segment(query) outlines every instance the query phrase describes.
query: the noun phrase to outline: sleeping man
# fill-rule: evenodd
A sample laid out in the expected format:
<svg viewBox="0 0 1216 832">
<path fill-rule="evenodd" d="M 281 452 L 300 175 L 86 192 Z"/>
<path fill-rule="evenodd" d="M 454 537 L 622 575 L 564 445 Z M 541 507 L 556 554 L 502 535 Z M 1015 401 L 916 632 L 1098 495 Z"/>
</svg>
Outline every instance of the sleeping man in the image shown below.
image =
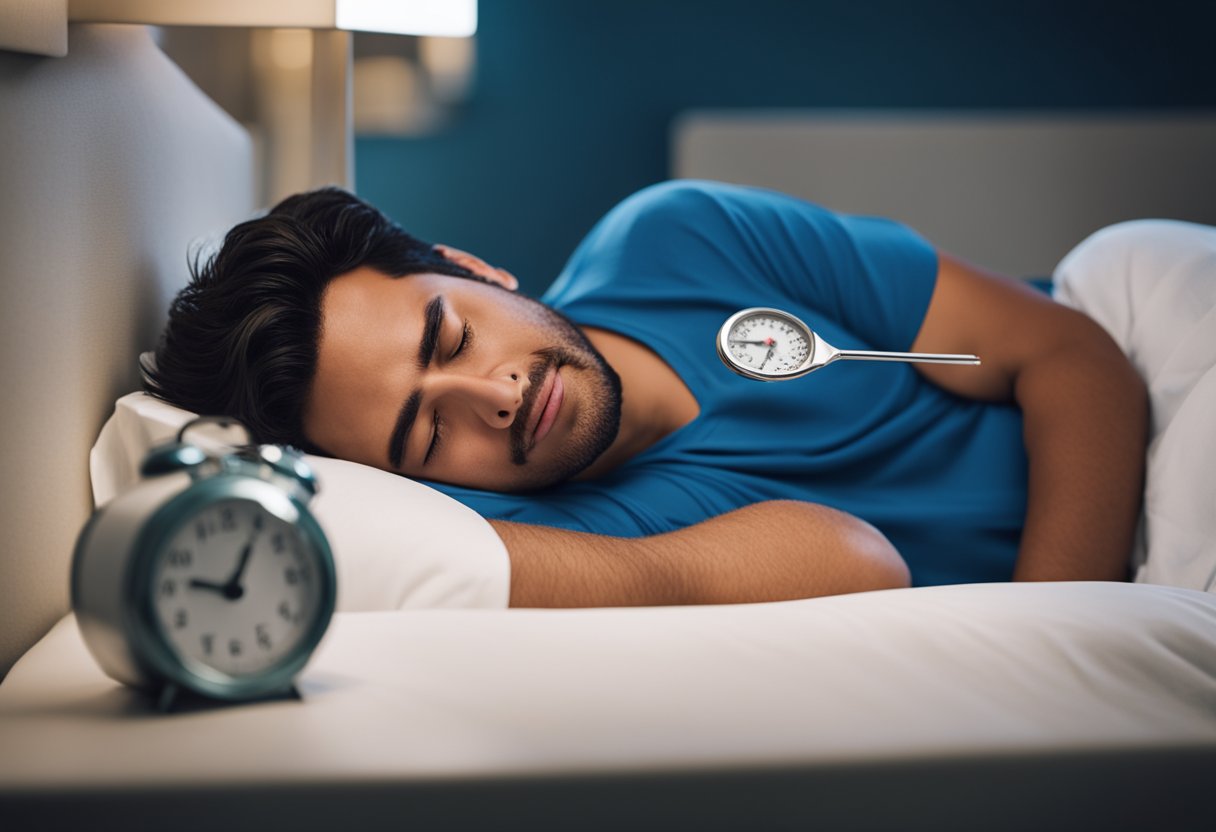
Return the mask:
<svg viewBox="0 0 1216 832">
<path fill-rule="evenodd" d="M 511 604 L 520 607 L 742 602 L 784 599 L 900 586 L 1010 580 L 1124 580 L 1140 506 L 1148 413 L 1144 384 L 1100 325 L 1019 281 L 990 275 L 949 257 L 897 222 L 837 214 L 779 193 L 706 182 L 672 182 L 645 189 L 614 208 L 590 232 L 540 302 L 519 295 L 513 275 L 453 247 L 423 243 L 347 192 L 329 188 L 288 198 L 265 216 L 236 226 L 174 302 L 148 390 L 189 411 L 237 416 L 259 441 L 291 444 L 430 482 L 486 516 L 507 545 L 512 565 Z M 713 339 L 727 316 L 751 305 L 788 309 L 837 348 L 978 354 L 981 366 L 877 363 L 837 363 L 799 380 L 765 385 L 733 374 L 717 358 Z"/>
</svg>

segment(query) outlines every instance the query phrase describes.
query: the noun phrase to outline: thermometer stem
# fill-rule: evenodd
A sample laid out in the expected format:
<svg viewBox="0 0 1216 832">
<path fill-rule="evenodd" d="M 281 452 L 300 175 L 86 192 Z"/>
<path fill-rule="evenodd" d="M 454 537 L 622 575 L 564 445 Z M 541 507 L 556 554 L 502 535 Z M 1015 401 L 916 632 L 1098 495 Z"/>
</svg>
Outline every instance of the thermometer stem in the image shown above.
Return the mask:
<svg viewBox="0 0 1216 832">
<path fill-rule="evenodd" d="M 958 354 L 908 353 L 853 350 L 839 350 L 835 358 L 840 359 L 926 363 L 979 365 L 981 362 L 977 355 Z"/>
</svg>

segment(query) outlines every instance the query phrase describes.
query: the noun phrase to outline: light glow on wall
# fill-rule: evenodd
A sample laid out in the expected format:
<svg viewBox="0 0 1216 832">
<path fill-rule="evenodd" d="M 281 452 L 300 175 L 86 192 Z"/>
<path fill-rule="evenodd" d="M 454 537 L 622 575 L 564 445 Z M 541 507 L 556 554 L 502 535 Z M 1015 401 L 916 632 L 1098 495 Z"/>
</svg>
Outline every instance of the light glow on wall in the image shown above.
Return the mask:
<svg viewBox="0 0 1216 832">
<path fill-rule="evenodd" d="M 467 37 L 475 34 L 477 26 L 477 0 L 336 0 L 336 27 L 347 30 L 450 37 Z"/>
</svg>

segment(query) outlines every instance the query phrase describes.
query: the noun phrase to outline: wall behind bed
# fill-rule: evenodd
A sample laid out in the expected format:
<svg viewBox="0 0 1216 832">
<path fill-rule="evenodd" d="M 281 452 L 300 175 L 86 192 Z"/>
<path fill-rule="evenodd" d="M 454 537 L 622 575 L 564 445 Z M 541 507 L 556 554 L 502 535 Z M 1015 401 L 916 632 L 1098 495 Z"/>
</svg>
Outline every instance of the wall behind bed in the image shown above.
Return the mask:
<svg viewBox="0 0 1216 832">
<path fill-rule="evenodd" d="M 687 109 L 736 107 L 1119 112 L 1127 109 L 1180 112 L 1216 109 L 1216 52 L 1209 43 L 1216 23 L 1216 3 L 1177 0 L 1152 3 L 1039 0 L 996 3 L 792 0 L 487 0 L 481 4 L 473 98 L 448 130 L 410 139 L 362 137 L 357 144 L 357 189 L 418 234 L 468 248 L 517 272 L 529 292 L 543 290 L 578 240 L 607 207 L 633 190 L 669 176 L 669 130 L 674 116 Z"/>
<path fill-rule="evenodd" d="M 68 610 L 68 567 L 74 541 L 91 508 L 87 455 L 118 395 L 138 389 L 137 354 L 155 346 L 169 300 L 186 281 L 188 248 L 247 216 L 253 210 L 252 143 L 245 131 L 199 91 L 157 47 L 144 27 L 70 26 L 67 57 L 43 57 L 0 51 L 0 378 L 4 383 L 0 420 L 0 679 L 14 660 Z"/>
</svg>

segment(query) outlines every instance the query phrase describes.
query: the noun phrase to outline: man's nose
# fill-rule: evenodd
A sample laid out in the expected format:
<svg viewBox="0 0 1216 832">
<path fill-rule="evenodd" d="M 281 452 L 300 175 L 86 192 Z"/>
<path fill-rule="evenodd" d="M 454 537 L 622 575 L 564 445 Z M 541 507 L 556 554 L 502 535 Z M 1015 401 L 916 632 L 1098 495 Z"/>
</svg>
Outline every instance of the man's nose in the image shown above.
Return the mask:
<svg viewBox="0 0 1216 832">
<path fill-rule="evenodd" d="M 504 430 L 512 425 L 523 402 L 525 392 L 529 383 L 525 374 L 518 370 L 505 370 L 482 376 L 464 375 L 453 380 L 454 390 L 487 425 Z"/>
</svg>

